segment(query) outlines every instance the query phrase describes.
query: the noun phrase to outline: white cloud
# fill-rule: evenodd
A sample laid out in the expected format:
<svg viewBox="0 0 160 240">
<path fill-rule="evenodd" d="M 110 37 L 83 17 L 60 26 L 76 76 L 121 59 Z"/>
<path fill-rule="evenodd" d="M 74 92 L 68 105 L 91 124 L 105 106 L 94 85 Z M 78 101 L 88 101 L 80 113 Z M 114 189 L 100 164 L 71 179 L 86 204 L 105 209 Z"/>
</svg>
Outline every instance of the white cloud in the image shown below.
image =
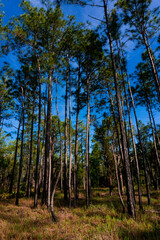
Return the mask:
<svg viewBox="0 0 160 240">
<path fill-rule="evenodd" d="M 31 4 L 35 7 L 39 7 L 38 8 L 42 7 L 41 0 L 30 0 Z"/>
</svg>

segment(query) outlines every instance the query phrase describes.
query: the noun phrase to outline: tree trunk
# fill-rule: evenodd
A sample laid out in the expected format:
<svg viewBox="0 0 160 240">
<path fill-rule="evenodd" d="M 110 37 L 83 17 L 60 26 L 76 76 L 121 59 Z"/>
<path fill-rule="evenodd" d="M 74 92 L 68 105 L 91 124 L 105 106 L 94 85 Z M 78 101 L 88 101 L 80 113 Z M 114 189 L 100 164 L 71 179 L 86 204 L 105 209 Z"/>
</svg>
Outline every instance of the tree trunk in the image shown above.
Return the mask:
<svg viewBox="0 0 160 240">
<path fill-rule="evenodd" d="M 149 103 L 149 107 L 152 119 L 154 127 L 155 132 L 158 142 L 159 148 L 160 146 L 160 140 L 158 135 L 156 126 L 153 114 L 152 109 L 149 101 L 148 105 Z"/>
<path fill-rule="evenodd" d="M 39 182 L 38 191 L 40 194 L 40 189 L 43 185 L 44 175 L 44 167 L 45 163 L 44 156 L 44 147 L 45 143 L 46 127 L 46 99 L 44 102 L 44 122 L 43 131 L 42 144 L 41 155 L 40 162 L 39 177 Z M 46 89 L 46 96 L 47 94 L 47 87 Z"/>
<path fill-rule="evenodd" d="M 67 200 L 67 187 L 68 189 L 67 184 L 68 186 L 67 181 L 67 140 L 68 142 L 67 135 L 67 103 L 68 87 L 68 69 L 67 71 L 66 86 L 65 102 L 65 155 L 64 170 L 64 199 Z"/>
<path fill-rule="evenodd" d="M 152 130 L 153 141 L 156 155 L 157 163 L 160 170 L 160 163 L 159 156 L 158 152 L 157 145 L 155 137 L 154 130 L 152 122 L 151 115 L 149 107 L 148 101 L 146 100 L 147 109 L 149 117 L 150 123 Z"/>
<path fill-rule="evenodd" d="M 52 220 L 55 222 L 59 221 L 58 220 L 54 212 L 53 205 L 54 207 L 54 197 L 56 189 L 59 179 L 61 175 L 61 169 L 59 172 L 54 186 L 53 189 L 51 196 L 51 204 L 50 208 L 51 206 L 51 210 Z"/>
<path fill-rule="evenodd" d="M 111 111 L 113 117 L 114 123 L 116 130 L 116 132 L 118 140 L 119 149 L 122 161 L 123 163 L 124 161 L 124 156 L 122 147 L 121 142 L 120 136 L 118 128 L 118 123 L 116 119 L 115 111 L 114 110 L 114 106 L 112 98 L 112 96 L 109 85 L 108 81 L 106 82 L 107 84 L 107 88 L 109 96 L 110 105 Z"/>
<path fill-rule="evenodd" d="M 85 179 L 85 167 L 84 163 L 83 150 L 83 132 L 81 132 L 81 150 L 82 156 L 81 154 L 82 162 L 82 166 L 83 170 L 82 174 L 83 180 L 83 189 L 85 190 L 86 189 L 85 186 L 86 186 Z"/>
<path fill-rule="evenodd" d="M 120 168 L 118 163 L 119 170 L 118 168 L 119 171 L 118 171 L 120 182 L 120 186 L 122 196 L 124 193 L 124 188 L 123 177 L 121 167 Z"/>
<path fill-rule="evenodd" d="M 139 22 L 140 31 L 138 32 L 140 33 L 142 37 L 144 42 L 144 47 L 145 45 L 146 49 L 150 63 L 152 71 L 152 74 L 154 79 L 157 92 L 157 94 L 159 102 L 160 102 L 160 85 L 159 81 L 158 74 L 154 60 L 153 53 L 152 55 L 152 50 L 149 42 L 148 35 L 146 31 L 146 28 L 144 24 L 139 17 L 139 16 L 137 13 L 137 18 Z M 134 2 L 135 6 L 135 11 L 138 13 L 138 11 L 136 1 Z"/>
<path fill-rule="evenodd" d="M 72 170 L 72 144 L 71 139 L 72 141 L 71 136 L 72 138 L 71 133 L 71 84 L 70 69 L 70 59 L 69 62 L 69 207 L 71 210 L 71 189 L 72 191 L 71 186 L 71 182 L 72 178 L 71 180 Z"/>
<path fill-rule="evenodd" d="M 90 121 L 90 103 L 89 105 L 90 97 L 89 88 L 90 88 L 89 84 L 89 80 L 90 76 L 88 76 L 87 79 L 87 123 L 86 127 L 87 131 L 86 140 L 86 204 L 87 208 L 89 207 L 91 195 L 91 187 L 90 176 L 89 159 L 89 137 Z"/>
<path fill-rule="evenodd" d="M 61 128 L 59 114 L 57 100 L 57 76 L 56 78 L 56 96 L 55 103 L 57 112 L 58 120 L 58 125 L 60 137 L 60 144 L 61 148 L 60 152 L 61 150 L 60 154 L 60 158 L 61 170 L 60 169 L 61 173 L 60 174 L 61 178 L 61 182 L 60 187 L 61 187 L 61 191 L 62 193 L 63 183 L 63 143 L 61 133 Z"/>
<path fill-rule="evenodd" d="M 47 120 L 48 126 L 48 134 L 47 132 L 48 138 L 48 148 L 47 146 L 48 150 L 48 160 L 47 158 L 48 166 L 48 187 L 47 191 L 48 189 L 47 200 L 47 206 L 48 210 L 50 210 L 51 194 L 51 159 L 52 151 L 51 147 L 52 143 L 51 133 L 52 129 L 52 84 L 51 73 L 51 69 L 49 75 L 49 80 L 48 97 L 48 105 L 47 114 L 48 122 Z"/>
<path fill-rule="evenodd" d="M 113 118 L 116 131 L 118 142 L 119 150 L 122 162 L 124 165 L 124 157 L 121 141 L 118 127 L 118 123 L 116 117 L 114 109 L 114 103 L 113 105 L 112 95 L 110 90 L 108 81 L 106 82 L 107 84 L 107 89 L 109 94 L 109 98 L 111 111 Z M 119 174 L 120 180 L 121 194 L 124 194 L 124 189 L 123 178 L 121 168 L 119 168 Z"/>
<path fill-rule="evenodd" d="M 118 192 L 120 200 L 122 205 L 123 211 L 124 214 L 125 212 L 125 207 L 123 199 L 121 193 L 120 185 L 118 173 L 118 166 L 116 157 L 113 144 L 112 142 L 111 146 L 113 154 L 114 161 L 115 165 L 116 174 L 117 182 Z"/>
<path fill-rule="evenodd" d="M 17 132 L 16 145 L 15 149 L 14 162 L 12 172 L 10 186 L 9 193 L 12 193 L 14 181 L 15 174 L 15 170 L 17 159 L 18 144 L 19 137 L 20 127 L 21 126 L 22 114 L 21 115 L 19 121 L 18 129 Z"/>
<path fill-rule="evenodd" d="M 80 93 L 80 80 L 81 76 L 80 69 L 80 62 L 79 65 L 78 80 L 77 97 L 76 95 L 77 99 L 76 120 L 76 124 L 75 139 L 75 149 L 74 164 L 74 207 L 76 207 L 76 201 L 78 196 L 77 191 L 77 162 L 78 146 L 78 129 L 79 117 L 79 113 L 80 95 L 79 97 Z"/>
<path fill-rule="evenodd" d="M 24 90 L 22 86 L 21 90 L 22 88 L 22 132 L 21 147 L 21 152 L 20 156 L 19 171 L 18 181 L 17 188 L 16 201 L 16 205 L 20 204 L 19 203 L 19 198 L 20 184 L 22 172 L 23 160 L 23 149 L 24 133 L 25 118 L 24 114 L 25 110 L 25 105 L 24 101 L 25 99 Z"/>
<path fill-rule="evenodd" d="M 132 181 L 130 168 L 129 155 L 127 145 L 126 135 L 123 121 L 122 114 L 121 105 L 120 100 L 118 83 L 117 76 L 116 68 L 115 64 L 114 57 L 113 47 L 111 34 L 109 24 L 107 9 L 107 6 L 105 0 L 103 0 L 104 6 L 104 10 L 106 21 L 106 22 L 108 33 L 110 48 L 110 52 L 111 56 L 113 73 L 115 85 L 116 92 L 116 96 L 118 108 L 119 119 L 122 142 L 122 145 L 124 153 L 124 157 L 126 174 L 126 182 L 127 196 L 128 212 L 135 220 L 136 216 L 135 205 L 134 198 L 134 194 Z"/>
<path fill-rule="evenodd" d="M 32 152 L 33 148 L 32 150 L 33 140 L 33 132 L 34 118 L 35 102 L 35 91 L 34 93 L 34 98 L 33 102 L 32 115 L 31 129 L 30 142 L 30 150 L 29 165 L 29 170 L 28 177 L 27 192 L 27 197 L 30 197 L 31 191 L 30 182 L 31 180 L 30 181 L 31 174 L 31 170 L 32 158 L 32 154 L 33 150 Z"/>
<path fill-rule="evenodd" d="M 157 92 L 157 94 L 159 102 L 160 102 L 160 84 L 158 76 L 158 74 L 155 63 L 152 53 L 152 52 L 149 41 L 146 31 L 142 29 L 142 35 L 144 42 L 144 44 L 146 48 L 147 52 L 151 67 L 153 76 L 154 79 Z"/>
<path fill-rule="evenodd" d="M 126 67 L 125 65 L 125 71 L 127 79 L 128 87 L 132 103 L 134 114 L 136 122 L 136 123 L 138 134 L 139 141 L 142 152 L 143 163 L 145 176 L 146 188 L 148 201 L 148 205 L 152 204 L 151 203 L 150 193 L 149 188 L 149 182 L 147 170 L 147 166 L 145 154 L 144 149 L 141 138 L 141 134 L 139 129 L 139 125 L 136 112 L 135 107 L 133 96 L 131 88 L 129 79 Z M 121 45 L 120 43 L 122 56 L 124 58 L 123 50 Z"/>
<path fill-rule="evenodd" d="M 34 208 L 37 208 L 38 200 L 38 173 L 39 157 L 40 149 L 41 133 L 41 75 L 40 70 L 41 72 L 39 60 L 37 56 L 38 55 L 36 55 L 38 67 L 39 81 L 39 105 L 38 122 L 38 133 L 37 150 L 36 166 L 35 181 L 35 187 L 34 204 Z"/>
<path fill-rule="evenodd" d="M 118 53 L 119 56 L 120 70 L 122 77 L 123 83 L 123 87 L 125 95 L 126 102 L 128 113 L 129 119 L 129 123 L 131 131 L 131 135 L 133 146 L 135 162 L 136 162 L 137 178 L 138 188 L 139 204 L 139 208 L 142 209 L 142 196 L 141 192 L 140 177 L 139 163 L 137 153 L 135 141 L 134 136 L 132 123 L 130 109 L 129 105 L 128 98 L 126 90 L 126 85 L 124 75 L 122 68 L 121 58 L 120 56 L 120 52 L 118 44 L 118 42 L 116 41 Z"/>
</svg>

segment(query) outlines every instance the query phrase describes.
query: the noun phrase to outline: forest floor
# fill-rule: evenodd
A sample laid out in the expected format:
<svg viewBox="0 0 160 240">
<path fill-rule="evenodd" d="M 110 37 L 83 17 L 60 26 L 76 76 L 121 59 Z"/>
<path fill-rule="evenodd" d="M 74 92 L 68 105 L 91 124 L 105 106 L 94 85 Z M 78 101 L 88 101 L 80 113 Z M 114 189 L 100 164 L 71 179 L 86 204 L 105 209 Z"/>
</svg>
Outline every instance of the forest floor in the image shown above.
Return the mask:
<svg viewBox="0 0 160 240">
<path fill-rule="evenodd" d="M 95 239 L 102 240 L 107 239 L 111 240 L 122 239 L 147 239 L 151 240 L 160 239 L 160 192 L 154 191 L 151 192 L 151 205 L 147 207 L 147 198 L 143 195 L 143 203 L 144 209 L 140 212 L 137 205 L 137 214 L 136 221 L 131 218 L 126 214 L 122 214 L 122 208 L 117 194 L 114 190 L 113 196 L 109 196 L 109 189 L 94 189 L 92 192 L 93 196 L 92 203 L 87 210 L 85 206 L 85 197 L 82 190 L 79 194 L 78 206 L 70 210 L 63 200 L 63 196 L 60 192 L 56 193 L 55 206 L 55 213 L 59 220 L 57 223 L 53 223 L 51 219 L 51 215 L 44 206 L 39 205 L 37 209 L 33 209 L 33 199 L 21 198 L 19 206 L 15 206 L 15 199 L 5 194 L 0 194 L 0 240 L 16 239 L 14 240 L 29 239 L 39 240 L 42 239 L 54 239 L 52 240 L 61 239 L 68 240 Z"/>
</svg>

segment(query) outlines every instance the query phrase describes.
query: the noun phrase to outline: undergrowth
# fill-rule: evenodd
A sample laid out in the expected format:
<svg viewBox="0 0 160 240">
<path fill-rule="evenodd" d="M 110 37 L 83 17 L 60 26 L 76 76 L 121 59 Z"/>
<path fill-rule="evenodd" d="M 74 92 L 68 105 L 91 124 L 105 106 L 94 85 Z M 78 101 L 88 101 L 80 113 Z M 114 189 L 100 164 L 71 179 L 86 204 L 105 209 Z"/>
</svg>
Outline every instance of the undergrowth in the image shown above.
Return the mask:
<svg viewBox="0 0 160 240">
<path fill-rule="evenodd" d="M 55 213 L 59 220 L 57 223 L 53 223 L 51 219 L 51 215 L 44 206 L 39 205 L 37 209 L 33 209 L 33 199 L 21 198 L 19 206 L 15 206 L 15 197 L 5 194 L 0 195 L 0 240 L 13 239 L 19 240 L 24 239 L 55 239 L 63 239 L 67 240 L 75 239 L 79 240 L 84 239 L 107 239 L 111 240 L 126 239 L 160 239 L 160 192 L 151 191 L 152 200 L 152 204 L 147 207 L 147 198 L 143 195 L 143 211 L 140 212 L 137 205 L 137 215 L 135 220 L 129 217 L 127 213 L 123 214 L 121 205 L 118 197 L 116 193 L 109 197 L 108 189 L 94 189 L 92 192 L 92 201 L 88 209 L 85 207 L 85 196 L 82 190 L 80 193 L 76 208 L 69 209 L 63 199 L 63 195 L 59 192 L 56 194 L 55 205 Z M 105 194 L 99 194 L 101 193 L 107 193 Z M 126 201 L 125 196 L 124 199 Z"/>
</svg>

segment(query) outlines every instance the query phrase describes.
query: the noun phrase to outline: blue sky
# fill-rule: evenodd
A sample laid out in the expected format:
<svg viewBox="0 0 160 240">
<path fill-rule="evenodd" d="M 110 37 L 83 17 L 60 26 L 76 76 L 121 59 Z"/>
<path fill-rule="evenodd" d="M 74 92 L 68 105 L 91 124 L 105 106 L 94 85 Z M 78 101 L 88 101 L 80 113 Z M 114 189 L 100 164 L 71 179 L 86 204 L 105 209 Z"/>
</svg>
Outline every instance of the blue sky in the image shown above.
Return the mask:
<svg viewBox="0 0 160 240">
<path fill-rule="evenodd" d="M 98 21 L 91 19 L 88 15 L 101 19 L 103 19 L 103 9 L 95 7 L 83 7 L 72 5 L 62 4 L 62 10 L 64 13 L 65 17 L 67 17 L 67 15 L 75 15 L 77 21 L 82 22 L 90 21 L 92 25 L 93 28 L 97 26 L 99 23 Z M 16 16 L 22 13 L 22 11 L 19 6 L 20 2 L 20 0 L 2 0 L 3 5 L 4 3 L 4 8 L 5 16 L 4 23 L 8 23 L 7 22 L 12 16 Z M 133 51 L 134 46 L 133 42 L 128 42 L 127 45 L 127 53 L 128 65 L 128 69 L 130 73 L 133 73 L 134 69 L 134 68 L 139 61 L 140 61 L 141 53 L 144 49 L 139 49 L 135 51 Z M 148 114 L 147 114 L 145 109 L 141 107 L 138 107 L 138 119 L 142 120 L 142 122 L 146 124 L 148 121 Z M 58 102 L 61 119 L 62 120 L 64 120 L 64 100 L 61 96 L 59 103 Z M 7 59 L 11 64 L 13 68 L 16 68 L 17 64 L 16 59 L 13 55 L 8 55 Z M 41 7 L 41 0 L 31 0 L 30 2 L 35 6 L 37 7 Z M 151 7 L 151 8 L 156 7 L 160 5 L 158 0 L 153 0 Z M 156 123 L 160 123 L 160 114 L 156 112 L 154 112 L 156 121 Z M 80 118 L 85 120 L 85 115 L 84 117 L 85 111 L 81 112 Z M 156 46 L 156 42 L 153 42 L 152 46 L 154 50 Z M 101 1 L 96 1 L 97 4 L 102 4 Z M 133 124 L 135 124 L 134 118 L 132 118 L 133 120 Z M 73 118 L 73 123 L 75 122 L 75 118 Z M 56 114 L 55 110 L 52 114 Z M 1 59 L 1 64 L 3 60 L 4 59 Z M 59 91 L 63 91 L 60 88 Z M 110 5 L 111 9 L 112 5 Z"/>
</svg>

